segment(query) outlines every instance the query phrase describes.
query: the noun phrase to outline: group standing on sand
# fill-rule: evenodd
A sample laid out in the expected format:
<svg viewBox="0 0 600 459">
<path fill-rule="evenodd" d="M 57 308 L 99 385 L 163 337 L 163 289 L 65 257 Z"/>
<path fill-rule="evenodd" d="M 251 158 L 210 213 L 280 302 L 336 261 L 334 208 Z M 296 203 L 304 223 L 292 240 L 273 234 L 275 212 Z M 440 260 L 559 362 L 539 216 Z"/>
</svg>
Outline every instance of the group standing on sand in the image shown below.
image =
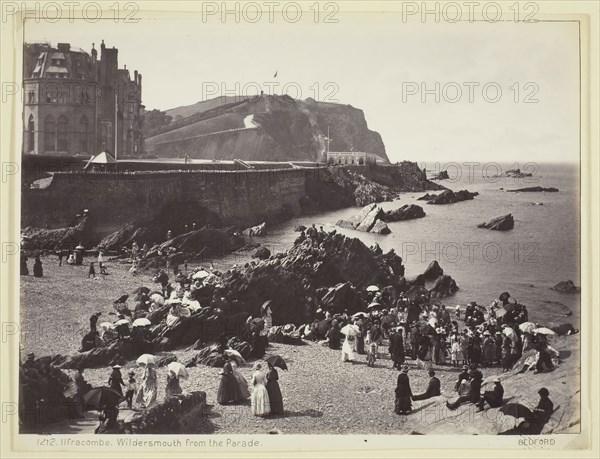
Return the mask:
<svg viewBox="0 0 600 459">
<path fill-rule="evenodd" d="M 256 416 L 279 415 L 284 414 L 283 403 L 283 399 L 279 383 L 279 376 L 277 371 L 271 363 L 267 363 L 267 371 L 264 371 L 262 365 L 257 362 L 254 366 L 254 371 L 251 378 L 252 393 L 249 391 L 247 382 L 237 369 L 236 361 L 225 354 L 222 356 L 225 361 L 223 368 L 217 394 L 217 403 L 224 405 L 244 403 L 250 397 L 252 414 Z"/>
</svg>

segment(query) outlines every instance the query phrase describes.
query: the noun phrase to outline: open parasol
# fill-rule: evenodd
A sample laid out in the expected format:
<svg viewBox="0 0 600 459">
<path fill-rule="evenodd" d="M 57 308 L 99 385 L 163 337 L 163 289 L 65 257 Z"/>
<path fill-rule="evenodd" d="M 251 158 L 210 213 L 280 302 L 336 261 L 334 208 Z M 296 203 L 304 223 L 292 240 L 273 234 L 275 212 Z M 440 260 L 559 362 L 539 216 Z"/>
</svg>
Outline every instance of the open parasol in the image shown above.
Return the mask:
<svg viewBox="0 0 600 459">
<path fill-rule="evenodd" d="M 367 306 L 367 310 L 368 309 L 380 308 L 382 306 L 381 304 L 376 302 L 373 302 Z"/>
<path fill-rule="evenodd" d="M 123 397 L 118 393 L 112 389 L 106 386 L 93 388 L 84 394 L 83 397 L 84 405 L 93 407 L 100 410 L 107 406 L 117 406 L 122 401 Z"/>
<path fill-rule="evenodd" d="M 343 334 L 347 336 L 355 336 L 359 333 L 359 329 L 358 326 L 351 324 L 347 324 L 339 331 Z"/>
<path fill-rule="evenodd" d="M 193 279 L 199 279 L 201 280 L 209 276 L 210 274 L 210 273 L 204 270 L 200 270 L 195 273 L 192 276 Z"/>
<path fill-rule="evenodd" d="M 156 358 L 154 355 L 150 354 L 143 354 L 138 358 L 136 362 L 137 364 L 142 366 L 149 365 L 155 365 L 156 363 Z"/>
<path fill-rule="evenodd" d="M 352 315 L 353 320 L 355 318 L 363 317 L 361 318 L 365 318 L 369 315 L 367 313 L 363 312 L 358 312 Z"/>
<path fill-rule="evenodd" d="M 159 305 L 163 305 L 165 304 L 165 300 L 163 296 L 157 293 L 150 295 L 150 297 L 151 301 Z"/>
<path fill-rule="evenodd" d="M 182 363 L 178 362 L 175 361 L 168 364 L 167 368 L 172 372 L 179 378 L 181 379 L 185 379 L 189 378 L 189 373 L 187 369 Z"/>
<path fill-rule="evenodd" d="M 272 302 L 272 300 L 266 300 L 261 306 L 261 313 L 264 313 L 267 307 L 269 307 Z"/>
<path fill-rule="evenodd" d="M 535 328 L 533 331 L 533 333 L 537 334 L 550 335 L 555 335 L 556 333 L 552 330 L 548 328 L 544 327 L 538 327 L 540 328 Z"/>
<path fill-rule="evenodd" d="M 144 286 L 141 286 L 139 287 L 133 291 L 133 294 L 137 294 L 139 295 L 143 294 L 147 294 L 146 295 L 150 293 L 150 289 Z"/>
<path fill-rule="evenodd" d="M 235 360 L 240 365 L 245 363 L 245 359 L 242 356 L 237 350 L 231 349 L 227 349 L 223 352 L 231 358 Z"/>
<path fill-rule="evenodd" d="M 126 319 L 120 319 L 115 322 L 114 321 L 114 326 L 117 326 L 128 325 L 131 323 Z"/>
<path fill-rule="evenodd" d="M 525 322 L 521 324 L 520 323 L 519 328 L 525 333 L 532 333 L 532 332 L 536 327 L 536 325 L 534 323 L 530 322 Z"/>
<path fill-rule="evenodd" d="M 129 297 L 130 296 L 126 294 L 124 295 L 123 295 L 113 302 L 116 304 L 124 304 L 127 300 Z"/>
<path fill-rule="evenodd" d="M 367 293 L 368 292 L 379 292 L 380 290 L 378 286 L 374 285 L 371 285 L 366 288 Z"/>
<path fill-rule="evenodd" d="M 275 367 L 278 367 L 284 370 L 288 370 L 287 365 L 285 361 L 278 355 L 274 355 L 266 358 L 265 361 Z"/>
<path fill-rule="evenodd" d="M 145 318 L 139 318 L 135 320 L 132 325 L 134 327 L 142 327 L 149 326 L 151 325 L 151 321 L 149 319 Z"/>
</svg>

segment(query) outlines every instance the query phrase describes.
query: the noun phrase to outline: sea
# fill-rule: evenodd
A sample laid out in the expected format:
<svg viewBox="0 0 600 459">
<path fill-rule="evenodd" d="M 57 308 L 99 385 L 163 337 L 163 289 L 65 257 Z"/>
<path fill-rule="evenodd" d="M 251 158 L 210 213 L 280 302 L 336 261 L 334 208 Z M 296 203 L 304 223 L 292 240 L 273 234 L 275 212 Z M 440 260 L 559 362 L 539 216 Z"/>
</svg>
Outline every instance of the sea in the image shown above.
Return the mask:
<svg viewBox="0 0 600 459">
<path fill-rule="evenodd" d="M 446 205 L 432 205 L 417 200 L 424 192 L 403 192 L 397 200 L 380 204 L 384 210 L 391 210 L 406 204 L 419 204 L 426 212 L 425 218 L 389 223 L 391 234 L 383 235 L 360 232 L 335 226 L 339 219 L 348 219 L 360 211 L 359 207 L 348 208 L 295 218 L 270 227 L 266 236 L 255 239 L 275 254 L 287 250 L 299 234 L 293 230 L 299 225 L 309 226 L 314 223 L 328 231 L 335 229 L 346 236 L 358 238 L 370 246 L 377 242 L 384 251 L 392 249 L 402 257 L 408 279 L 422 273 L 433 260 L 437 260 L 444 271 L 455 279 L 460 289 L 455 295 L 441 300 L 448 307 L 463 306 L 472 301 L 487 306 L 505 290 L 515 299 L 528 307 L 531 319 L 549 325 L 570 322 L 579 329 L 580 313 L 580 293 L 566 294 L 550 290 L 557 282 L 571 280 L 580 287 L 580 164 L 521 164 L 521 171 L 533 173 L 531 177 L 512 178 L 498 177 L 504 171 L 515 168 L 515 164 L 486 164 L 450 163 L 445 164 L 427 164 L 427 171 L 447 170 L 450 178 L 437 182 L 455 191 L 464 189 L 480 193 L 472 200 Z M 503 232 L 477 228 L 478 224 L 508 213 L 512 214 L 515 222 L 514 229 Z M 226 269 L 235 263 L 239 265 L 251 260 L 249 253 L 235 253 L 212 261 L 217 269 Z M 505 190 L 534 186 L 559 188 L 559 192 L 526 192 L 512 193 Z"/>
</svg>

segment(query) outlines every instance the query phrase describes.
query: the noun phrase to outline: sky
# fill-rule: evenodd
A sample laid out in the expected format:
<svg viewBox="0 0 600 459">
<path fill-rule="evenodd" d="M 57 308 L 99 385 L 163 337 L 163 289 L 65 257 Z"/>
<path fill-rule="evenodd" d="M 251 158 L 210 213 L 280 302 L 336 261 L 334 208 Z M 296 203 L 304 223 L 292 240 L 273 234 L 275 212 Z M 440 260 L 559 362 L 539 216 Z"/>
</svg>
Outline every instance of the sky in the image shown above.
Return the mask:
<svg viewBox="0 0 600 459">
<path fill-rule="evenodd" d="M 103 20 L 93 23 L 87 21 L 25 22 L 24 41 L 68 42 L 87 51 L 104 39 L 106 46 L 119 48 L 119 65 L 143 74 L 143 102 L 147 109 L 168 109 L 227 94 L 255 95 L 259 86 L 267 93 L 288 93 L 291 97 L 349 104 L 364 111 L 369 128 L 381 133 L 390 161 L 434 161 L 573 162 L 579 161 L 579 32 L 577 22 L 441 22 L 403 21 L 400 14 L 360 14 L 339 12 L 336 17 L 339 23 L 315 23 L 311 17 L 292 23 L 280 19 L 258 22 L 209 20 L 187 13 L 143 17 L 136 24 Z"/>
</svg>

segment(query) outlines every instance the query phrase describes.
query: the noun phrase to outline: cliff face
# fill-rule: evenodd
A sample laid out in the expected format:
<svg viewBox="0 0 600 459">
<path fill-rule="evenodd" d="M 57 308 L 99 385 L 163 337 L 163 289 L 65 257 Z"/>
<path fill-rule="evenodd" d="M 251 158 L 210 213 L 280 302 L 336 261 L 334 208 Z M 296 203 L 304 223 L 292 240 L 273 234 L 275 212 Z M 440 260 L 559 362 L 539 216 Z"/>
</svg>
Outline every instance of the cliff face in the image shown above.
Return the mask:
<svg viewBox="0 0 600 459">
<path fill-rule="evenodd" d="M 190 158 L 289 161 L 294 160 L 313 161 L 324 159 L 323 155 L 326 150 L 327 132 L 329 127 L 330 151 L 363 151 L 377 154 L 386 163 L 388 159 L 381 136 L 368 128 L 363 111 L 348 105 L 317 102 L 309 98 L 304 101 L 296 100 L 288 96 L 267 95 L 220 104 L 212 104 L 210 109 L 196 105 L 178 108 L 179 112 L 187 115 L 146 139 L 146 152 L 163 157 L 182 157 L 188 154 Z"/>
</svg>

